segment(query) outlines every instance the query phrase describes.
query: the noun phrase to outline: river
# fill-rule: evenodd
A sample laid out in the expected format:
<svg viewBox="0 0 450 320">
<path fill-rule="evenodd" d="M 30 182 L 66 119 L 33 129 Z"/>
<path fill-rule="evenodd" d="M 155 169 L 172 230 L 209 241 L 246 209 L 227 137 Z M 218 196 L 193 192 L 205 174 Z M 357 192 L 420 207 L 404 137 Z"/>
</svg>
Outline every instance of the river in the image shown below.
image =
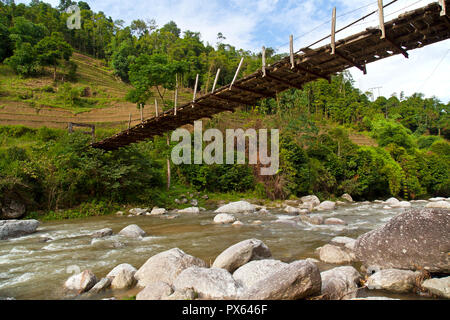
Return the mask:
<svg viewBox="0 0 450 320">
<path fill-rule="evenodd" d="M 214 213 L 209 211 L 196 215 L 183 215 L 170 220 L 170 216 L 154 217 L 143 216 L 139 217 L 116 216 L 96 217 L 85 219 L 42 223 L 35 234 L 15 239 L 0 241 L 0 298 L 12 297 L 16 299 L 71 299 L 76 297 L 64 295 L 63 285 L 66 279 L 74 273 L 88 269 L 92 270 L 99 279 L 120 263 L 128 263 L 138 268 L 150 257 L 160 252 L 177 247 L 189 254 L 202 258 L 208 263 L 212 263 L 217 255 L 230 246 L 240 241 L 252 238 L 261 239 L 271 250 L 274 258 L 287 262 L 307 258 L 317 258 L 314 252 L 316 248 L 329 242 L 335 236 L 346 236 L 355 238 L 364 233 L 383 225 L 405 209 L 397 209 L 383 210 L 384 204 L 376 203 L 356 203 L 339 207 L 334 211 L 320 213 L 324 218 L 333 217 L 339 218 L 347 222 L 347 226 L 297 224 L 275 223 L 275 221 L 287 217 L 282 212 L 272 211 L 270 215 L 235 215 L 245 225 L 241 227 L 213 224 Z M 92 239 L 90 235 L 95 231 L 104 228 L 112 228 L 115 234 L 131 223 L 139 225 L 149 235 L 141 240 L 125 238 L 117 235 L 103 239 Z M 378 295 L 403 299 L 418 299 L 417 295 L 397 295 L 370 292 L 371 296 Z M 95 299 L 113 296 L 111 292 L 103 296 L 87 297 L 77 297 L 84 299 Z M 135 291 L 116 293 L 119 298 L 135 294 Z M 336 266 L 319 264 L 321 271 L 329 269 Z M 254 225 L 255 220 L 260 220 L 262 224 Z M 415 203 L 412 207 L 420 207 L 424 205 Z"/>
</svg>

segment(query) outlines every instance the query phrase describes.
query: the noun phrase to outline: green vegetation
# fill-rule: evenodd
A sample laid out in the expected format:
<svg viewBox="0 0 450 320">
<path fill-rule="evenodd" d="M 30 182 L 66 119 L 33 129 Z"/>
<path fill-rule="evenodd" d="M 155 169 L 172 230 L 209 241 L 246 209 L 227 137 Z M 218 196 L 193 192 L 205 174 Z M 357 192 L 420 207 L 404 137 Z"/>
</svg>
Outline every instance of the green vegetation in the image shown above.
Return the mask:
<svg viewBox="0 0 450 320">
<path fill-rule="evenodd" d="M 294 198 L 313 193 L 324 199 L 334 199 L 347 192 L 357 200 L 395 197 L 413 199 L 429 196 L 450 196 L 449 104 L 417 93 L 407 98 L 402 94 L 372 100 L 369 94 L 356 89 L 348 72 L 333 76 L 331 83 L 321 80 L 306 84 L 303 90 L 292 89 L 278 95 L 276 99 L 264 99 L 257 105 L 214 117 L 206 126 L 222 129 L 233 128 L 279 128 L 281 133 L 280 150 L 280 170 L 275 176 L 260 176 L 258 166 L 238 165 L 172 165 L 172 185 L 169 191 L 165 183 L 167 157 L 171 153 L 164 136 L 111 153 L 89 148 L 90 137 L 80 133 L 69 134 L 64 131 L 45 128 L 33 129 L 20 126 L 0 126 L 0 202 L 6 198 L 15 199 L 26 204 L 30 216 L 45 220 L 73 218 L 108 214 L 132 205 L 147 207 L 157 206 L 169 208 L 190 206 L 175 204 L 174 200 L 185 194 L 193 193 L 201 206 L 207 207 L 220 200 L 235 201 L 243 198 L 276 199 Z M 200 34 L 188 30 L 182 33 L 173 20 L 160 28 L 152 21 L 135 20 L 128 26 L 105 15 L 93 12 L 85 2 L 79 2 L 82 18 L 82 30 L 68 30 L 65 26 L 67 15 L 64 11 L 72 2 L 63 0 L 57 9 L 38 1 L 32 1 L 30 5 L 0 2 L 0 63 L 0 101 L 26 102 L 38 108 L 42 105 L 63 108 L 79 112 L 110 106 L 126 100 L 143 107 L 155 96 L 169 109 L 177 74 L 181 96 L 192 94 L 185 88 L 193 88 L 197 73 L 200 77 L 199 88 L 205 92 L 211 90 L 215 72 L 221 68 L 218 86 L 230 83 L 241 57 L 245 58 L 240 77 L 261 68 L 261 55 L 241 50 L 225 43 L 225 35 L 219 34 L 215 46 L 202 43 Z M 97 140 L 113 134 L 115 129 L 105 129 L 96 131 Z M 282 57 L 269 48 L 266 52 L 269 64 Z M 210 200 L 201 199 L 201 194 L 208 194 Z"/>
</svg>

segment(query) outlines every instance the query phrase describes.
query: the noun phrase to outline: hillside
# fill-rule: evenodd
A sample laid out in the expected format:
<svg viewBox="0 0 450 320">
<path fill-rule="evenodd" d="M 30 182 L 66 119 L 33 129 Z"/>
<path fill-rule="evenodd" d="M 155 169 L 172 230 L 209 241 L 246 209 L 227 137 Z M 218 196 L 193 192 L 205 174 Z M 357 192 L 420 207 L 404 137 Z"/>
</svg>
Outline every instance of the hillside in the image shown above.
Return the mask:
<svg viewBox="0 0 450 320">
<path fill-rule="evenodd" d="M 125 101 L 125 95 L 132 87 L 114 76 L 112 70 L 101 61 L 79 53 L 74 53 L 72 60 L 78 65 L 76 81 L 69 82 L 72 88 L 79 88 L 84 94 L 75 106 L 67 105 L 61 96 L 63 83 L 54 84 L 50 73 L 40 77 L 32 78 L 20 78 L 8 67 L 0 64 L 0 125 L 22 125 L 35 128 L 45 126 L 51 128 L 67 128 L 67 123 L 71 122 L 95 124 L 101 127 L 123 129 L 128 126 L 129 115 L 132 114 L 132 125 L 138 124 L 140 120 L 140 113 L 135 104 Z M 153 104 L 144 108 L 144 119 L 153 116 L 155 111 Z M 181 102 L 187 101 L 190 93 L 186 91 L 181 94 Z M 169 91 L 166 96 L 174 95 Z"/>
</svg>

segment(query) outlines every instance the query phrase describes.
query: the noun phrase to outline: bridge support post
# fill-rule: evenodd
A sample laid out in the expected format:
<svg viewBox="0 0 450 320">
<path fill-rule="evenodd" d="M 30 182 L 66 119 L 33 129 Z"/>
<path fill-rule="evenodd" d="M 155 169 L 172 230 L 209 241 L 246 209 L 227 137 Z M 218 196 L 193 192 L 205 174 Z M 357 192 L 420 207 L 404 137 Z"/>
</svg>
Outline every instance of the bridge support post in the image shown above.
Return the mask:
<svg viewBox="0 0 450 320">
<path fill-rule="evenodd" d="M 142 123 L 144 119 L 143 112 L 143 108 L 141 103 L 140 105 L 140 111 L 141 123 Z"/>
<path fill-rule="evenodd" d="M 266 77 L 266 49 L 264 45 L 262 48 L 262 71 L 263 77 Z"/>
<path fill-rule="evenodd" d="M 291 69 L 294 69 L 295 68 L 294 53 L 293 39 L 293 35 L 290 35 L 290 55 Z"/>
<path fill-rule="evenodd" d="M 331 37 L 331 46 L 332 52 L 331 50 L 331 55 L 334 55 L 336 52 L 336 45 L 335 41 L 336 31 L 336 7 L 334 7 L 332 13 L 332 18 Z"/>
<path fill-rule="evenodd" d="M 378 0 L 378 8 L 380 25 L 380 29 L 382 34 L 380 39 L 385 39 L 386 35 L 385 29 L 384 18 L 384 11 L 383 0 Z"/>
<path fill-rule="evenodd" d="M 131 128 L 132 114 L 130 113 L 129 115 L 128 128 L 129 130 Z"/>
<path fill-rule="evenodd" d="M 217 71 L 215 79 L 211 93 L 214 93 L 218 80 L 221 70 L 220 67 Z"/>
<path fill-rule="evenodd" d="M 194 91 L 192 104 L 192 108 L 194 108 L 194 104 L 196 99 L 196 95 L 197 91 L 199 78 L 199 74 L 197 74 L 196 77 L 196 79 Z"/>
<path fill-rule="evenodd" d="M 176 74 L 176 84 L 175 89 L 174 106 L 174 114 L 176 117 L 177 113 L 177 109 L 178 95 L 178 74 Z"/>
<path fill-rule="evenodd" d="M 439 3 L 442 9 L 440 13 L 440 16 L 446 16 L 446 5 L 445 0 L 439 0 Z"/>
<path fill-rule="evenodd" d="M 242 57 L 238 67 L 236 71 L 235 75 L 231 84 L 230 85 L 229 90 L 231 90 L 238 76 L 244 60 L 244 57 Z"/>
</svg>

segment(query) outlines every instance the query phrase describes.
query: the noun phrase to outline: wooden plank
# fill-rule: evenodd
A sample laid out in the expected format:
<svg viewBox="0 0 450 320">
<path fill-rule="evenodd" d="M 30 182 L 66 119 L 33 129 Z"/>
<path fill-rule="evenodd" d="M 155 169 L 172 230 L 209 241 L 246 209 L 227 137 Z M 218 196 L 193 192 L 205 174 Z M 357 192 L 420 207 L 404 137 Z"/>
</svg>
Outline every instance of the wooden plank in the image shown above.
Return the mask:
<svg viewBox="0 0 450 320">
<path fill-rule="evenodd" d="M 232 88 L 232 89 L 236 89 L 241 91 L 246 92 L 260 96 L 268 98 L 272 98 L 273 96 L 274 95 L 270 94 L 259 91 L 252 89 L 251 89 L 236 85 L 235 84 Z"/>
<path fill-rule="evenodd" d="M 221 70 L 220 67 L 217 71 L 213 87 L 211 93 L 214 93 L 218 80 Z"/>
<path fill-rule="evenodd" d="M 231 84 L 230 85 L 229 89 L 230 91 L 235 82 L 237 78 L 243 63 L 244 59 L 244 57 L 242 57 L 240 61 L 239 65 L 236 71 L 235 75 Z"/>
<path fill-rule="evenodd" d="M 244 101 L 234 98 L 221 96 L 217 95 L 214 95 L 211 97 L 216 98 L 225 101 L 229 101 L 237 104 L 241 106 L 249 105 L 250 103 L 246 101 Z"/>
<path fill-rule="evenodd" d="M 303 87 L 301 86 L 296 85 L 286 80 L 284 80 L 275 76 L 272 75 L 268 73 L 266 74 L 267 78 L 274 80 L 276 82 L 280 83 L 289 87 L 296 88 L 300 90 L 303 90 Z"/>
<path fill-rule="evenodd" d="M 398 52 L 403 54 L 408 60 L 409 56 L 409 55 L 407 51 L 401 47 L 394 41 L 388 37 L 385 36 L 385 40 L 391 44 Z"/>
<path fill-rule="evenodd" d="M 297 65 L 296 68 L 304 72 L 314 76 L 318 78 L 321 78 L 327 80 L 327 81 L 331 82 L 331 79 L 329 75 L 325 75 L 318 73 L 300 65 Z"/>
<path fill-rule="evenodd" d="M 332 13 L 332 18 L 331 37 L 331 46 L 332 52 L 331 50 L 331 55 L 334 55 L 336 51 L 336 7 L 334 7 Z"/>
<path fill-rule="evenodd" d="M 383 0 L 378 0 L 378 4 L 379 20 L 380 27 L 381 33 L 381 38 L 379 39 L 385 39 L 386 35 L 384 19 L 384 11 Z"/>
<path fill-rule="evenodd" d="M 335 54 L 339 56 L 342 59 L 346 61 L 350 64 L 362 71 L 365 74 L 367 74 L 367 71 L 365 66 L 362 66 L 356 63 L 354 60 L 347 57 L 341 53 L 337 51 L 335 51 Z"/>
</svg>

